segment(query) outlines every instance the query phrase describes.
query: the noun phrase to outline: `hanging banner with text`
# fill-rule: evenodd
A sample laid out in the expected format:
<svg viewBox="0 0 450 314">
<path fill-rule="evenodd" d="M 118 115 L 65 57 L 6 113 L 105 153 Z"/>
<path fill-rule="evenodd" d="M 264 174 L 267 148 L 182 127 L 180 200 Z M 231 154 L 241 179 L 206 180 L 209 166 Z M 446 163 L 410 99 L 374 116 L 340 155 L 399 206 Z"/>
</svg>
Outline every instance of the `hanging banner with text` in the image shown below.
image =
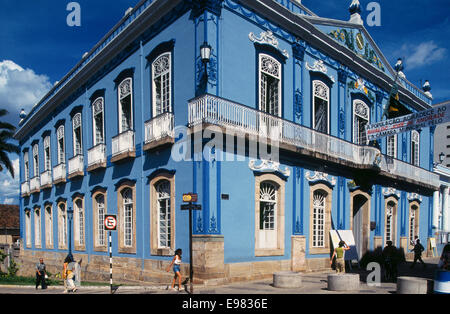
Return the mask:
<svg viewBox="0 0 450 314">
<path fill-rule="evenodd" d="M 409 131 L 428 127 L 443 123 L 450 122 L 450 102 L 430 109 L 400 117 L 374 123 L 366 126 L 366 130 L 367 138 L 369 141 Z"/>
</svg>

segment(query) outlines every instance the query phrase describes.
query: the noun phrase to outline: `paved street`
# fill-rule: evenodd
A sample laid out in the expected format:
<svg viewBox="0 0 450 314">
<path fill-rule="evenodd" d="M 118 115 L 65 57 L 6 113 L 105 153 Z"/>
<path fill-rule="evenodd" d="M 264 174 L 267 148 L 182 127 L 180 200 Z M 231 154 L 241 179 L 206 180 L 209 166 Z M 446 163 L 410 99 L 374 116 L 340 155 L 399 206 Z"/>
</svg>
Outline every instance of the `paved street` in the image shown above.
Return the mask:
<svg viewBox="0 0 450 314">
<path fill-rule="evenodd" d="M 336 292 L 327 290 L 327 275 L 334 272 L 313 273 L 308 273 L 302 274 L 302 281 L 303 287 L 294 289 L 280 288 L 274 287 L 272 279 L 236 283 L 218 286 L 212 286 L 194 285 L 194 294 L 231 294 L 235 295 L 242 294 L 341 294 L 345 292 Z M 396 292 L 396 283 L 388 282 L 383 282 L 378 286 L 369 286 L 364 282 L 369 271 L 361 270 L 354 268 L 351 272 L 360 274 L 361 283 L 359 291 L 346 292 L 344 293 L 359 294 L 392 294 Z M 433 279 L 438 259 L 437 257 L 432 259 L 424 259 L 428 266 L 425 268 L 419 264 L 413 269 L 410 268 L 411 262 L 404 264 L 399 267 L 399 276 L 409 276 L 429 279 Z M 114 294 L 189 294 L 185 291 L 180 292 L 168 290 L 167 285 L 155 284 L 157 285 L 133 286 L 120 286 Z M 45 290 L 38 289 L 28 286 L 0 286 L 0 294 L 62 294 L 64 290 L 62 286 L 52 286 Z M 110 294 L 109 284 L 104 286 L 83 286 L 74 294 Z"/>
</svg>

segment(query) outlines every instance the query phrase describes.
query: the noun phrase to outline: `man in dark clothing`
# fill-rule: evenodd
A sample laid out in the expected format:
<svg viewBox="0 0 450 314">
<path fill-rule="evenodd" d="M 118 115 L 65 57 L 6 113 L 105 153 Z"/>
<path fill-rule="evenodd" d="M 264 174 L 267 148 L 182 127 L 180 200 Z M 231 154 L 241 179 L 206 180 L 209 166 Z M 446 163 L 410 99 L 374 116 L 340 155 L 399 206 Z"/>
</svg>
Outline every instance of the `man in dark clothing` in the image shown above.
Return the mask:
<svg viewBox="0 0 450 314">
<path fill-rule="evenodd" d="M 426 265 L 424 262 L 421 257 L 423 251 L 425 250 L 419 239 L 416 239 L 416 243 L 412 251 L 414 251 L 414 260 L 412 266 L 411 264 L 411 268 L 413 268 L 418 260 L 423 264 L 423 265 L 425 269 Z"/>
<path fill-rule="evenodd" d="M 395 281 L 397 277 L 398 262 L 397 249 L 393 244 L 392 241 L 387 241 L 387 246 L 383 249 L 382 254 L 384 260 L 385 266 L 385 276 L 387 280 L 390 280 Z"/>
<path fill-rule="evenodd" d="M 41 287 L 42 289 L 46 289 L 45 277 L 46 275 L 46 266 L 44 263 L 42 257 L 37 265 L 36 263 L 36 288 L 37 290 L 40 283 L 41 285 Z"/>
</svg>

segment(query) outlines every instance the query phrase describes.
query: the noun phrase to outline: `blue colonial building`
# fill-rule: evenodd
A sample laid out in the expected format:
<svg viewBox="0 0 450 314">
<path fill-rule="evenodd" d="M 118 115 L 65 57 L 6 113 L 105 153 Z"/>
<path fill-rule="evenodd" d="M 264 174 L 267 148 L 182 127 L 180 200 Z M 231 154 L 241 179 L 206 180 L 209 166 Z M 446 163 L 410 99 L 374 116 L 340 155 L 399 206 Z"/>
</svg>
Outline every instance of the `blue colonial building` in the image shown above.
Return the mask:
<svg viewBox="0 0 450 314">
<path fill-rule="evenodd" d="M 21 146 L 21 223 L 24 242 L 23 264 L 33 263 L 42 255 L 48 264 L 58 267 L 69 250 L 84 261 L 86 278 L 106 278 L 109 274 L 107 234 L 103 222 L 106 213 L 118 215 L 118 227 L 112 238 L 115 275 L 117 279 L 166 280 L 165 268 L 177 248 L 183 248 L 184 274 L 190 258 L 188 212 L 180 210 L 183 193 L 196 192 L 203 210 L 193 213 L 193 259 L 196 281 L 228 281 L 268 276 L 277 270 L 307 271 L 328 268 L 332 246 L 330 230 L 352 230 L 359 259 L 391 240 L 406 251 L 416 234 L 425 244 L 433 235 L 433 194 L 440 186 L 439 176 L 433 173 L 433 127 L 391 136 L 369 145 L 365 135 L 365 125 L 382 120 L 393 85 L 397 82 L 401 113 L 426 110 L 432 106 L 432 95 L 411 84 L 402 73 L 401 62 L 392 68 L 362 23 L 358 1 L 352 1 L 350 22 L 319 17 L 296 0 L 214 0 L 186 1 L 142 0 L 42 99 L 22 121 L 16 134 Z"/>
</svg>

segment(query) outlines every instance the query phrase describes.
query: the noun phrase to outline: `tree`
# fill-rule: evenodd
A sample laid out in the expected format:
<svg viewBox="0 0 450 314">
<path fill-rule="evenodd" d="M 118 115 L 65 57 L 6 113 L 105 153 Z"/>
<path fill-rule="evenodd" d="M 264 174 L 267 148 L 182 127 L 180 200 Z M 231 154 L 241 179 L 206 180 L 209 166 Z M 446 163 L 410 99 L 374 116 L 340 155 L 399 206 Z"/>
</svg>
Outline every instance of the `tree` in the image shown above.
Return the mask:
<svg viewBox="0 0 450 314">
<path fill-rule="evenodd" d="M 15 138 L 13 138 L 16 128 L 9 123 L 0 120 L 0 171 L 6 168 L 14 179 L 14 169 L 11 161 L 8 154 L 13 153 L 19 154 L 20 150 L 18 146 L 9 142 Z M 8 111 L 4 109 L 0 109 L 0 119 L 8 114 Z"/>
</svg>

